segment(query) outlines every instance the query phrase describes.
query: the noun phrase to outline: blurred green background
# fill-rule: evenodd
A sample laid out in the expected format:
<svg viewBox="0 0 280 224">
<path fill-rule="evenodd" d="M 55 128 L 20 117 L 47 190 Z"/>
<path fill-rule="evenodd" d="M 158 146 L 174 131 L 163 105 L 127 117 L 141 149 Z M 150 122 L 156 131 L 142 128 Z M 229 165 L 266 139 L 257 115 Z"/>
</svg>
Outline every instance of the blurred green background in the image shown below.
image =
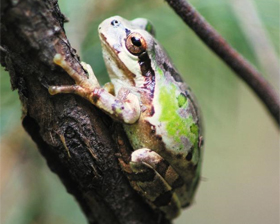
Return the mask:
<svg viewBox="0 0 280 224">
<path fill-rule="evenodd" d="M 139 17 L 146 17 L 153 23 L 156 29 L 157 38 L 167 51 L 174 63 L 196 95 L 202 109 L 205 129 L 205 150 L 202 174 L 203 178 L 196 196 L 195 204 L 181 214 L 173 223 L 204 224 L 252 224 L 279 224 L 279 131 L 263 106 L 248 87 L 241 81 L 212 53 L 174 13 L 164 1 L 157 0 L 149 1 L 123 0 L 115 1 L 111 0 L 91 1 L 58 0 L 61 10 L 71 21 L 65 25 L 68 38 L 83 60 L 91 64 L 96 74 L 102 83 L 108 81 L 97 33 L 97 25 L 107 17 L 118 14 L 128 19 Z M 21 126 L 21 109 L 17 94 L 11 91 L 8 74 L 1 67 L 1 207 L 1 224 L 39 224 L 60 223 L 64 224 L 87 223 L 81 211 L 72 196 L 68 194 L 56 175 L 51 172 L 32 141 Z M 196 8 L 232 45 L 255 65 L 279 92 L 279 0 L 189 0 Z"/>
</svg>

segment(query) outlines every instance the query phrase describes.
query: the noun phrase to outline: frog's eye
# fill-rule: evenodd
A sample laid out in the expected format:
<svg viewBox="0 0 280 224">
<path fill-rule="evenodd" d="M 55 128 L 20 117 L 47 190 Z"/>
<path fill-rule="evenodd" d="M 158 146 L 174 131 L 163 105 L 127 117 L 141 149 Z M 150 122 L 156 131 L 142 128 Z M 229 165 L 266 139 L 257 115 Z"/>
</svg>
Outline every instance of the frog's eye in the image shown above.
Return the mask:
<svg viewBox="0 0 280 224">
<path fill-rule="evenodd" d="M 127 38 L 125 42 L 127 50 L 132 54 L 135 55 L 139 55 L 145 51 L 146 51 L 147 45 L 145 39 L 138 33 L 131 33 Z"/>
</svg>

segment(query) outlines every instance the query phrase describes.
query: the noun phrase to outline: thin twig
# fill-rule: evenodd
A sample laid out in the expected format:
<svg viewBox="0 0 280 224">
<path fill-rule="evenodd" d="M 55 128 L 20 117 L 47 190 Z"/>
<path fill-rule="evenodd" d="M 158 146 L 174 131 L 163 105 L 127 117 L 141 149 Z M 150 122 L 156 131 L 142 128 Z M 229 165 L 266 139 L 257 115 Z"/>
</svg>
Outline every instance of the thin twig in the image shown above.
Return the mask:
<svg viewBox="0 0 280 224">
<path fill-rule="evenodd" d="M 174 10 L 194 32 L 198 35 L 201 40 L 219 56 L 238 76 L 248 84 L 262 101 L 277 123 L 280 127 L 280 101 L 277 94 L 273 88 L 254 67 L 226 42 L 224 38 L 208 23 L 204 19 L 186 0 L 166 0 L 168 3 Z"/>
</svg>

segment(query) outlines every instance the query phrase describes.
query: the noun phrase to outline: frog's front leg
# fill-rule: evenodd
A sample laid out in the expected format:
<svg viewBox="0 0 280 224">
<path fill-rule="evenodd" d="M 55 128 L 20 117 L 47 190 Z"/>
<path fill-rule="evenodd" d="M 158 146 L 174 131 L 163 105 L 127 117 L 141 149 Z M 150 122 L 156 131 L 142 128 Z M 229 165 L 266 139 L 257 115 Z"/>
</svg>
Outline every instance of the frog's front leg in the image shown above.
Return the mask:
<svg viewBox="0 0 280 224">
<path fill-rule="evenodd" d="M 176 194 L 172 188 L 172 184 L 178 179 L 178 175 L 173 169 L 160 155 L 155 152 L 151 150 L 146 148 L 142 148 L 137 150 L 132 153 L 131 158 L 130 165 L 132 172 L 128 176 L 134 189 L 138 191 L 143 197 L 145 197 L 150 205 L 155 208 L 159 208 L 162 212 L 163 211 L 168 219 L 173 219 L 180 214 L 181 207 L 180 202 Z"/>
<path fill-rule="evenodd" d="M 83 67 L 88 71 L 89 77 L 82 76 L 73 69 L 69 65 L 63 58 L 61 54 L 57 54 L 54 58 L 54 62 L 65 70 L 74 80 L 76 84 L 67 86 L 49 86 L 49 93 L 53 95 L 61 93 L 73 93 L 79 95 L 88 100 L 93 104 L 104 111 L 108 114 L 113 118 L 122 122 L 130 124 L 135 123 L 139 119 L 140 113 L 140 104 L 137 96 L 136 96 L 129 91 L 125 89 L 121 89 L 117 97 L 111 94 L 112 92 L 112 85 L 108 85 L 104 88 L 100 87 L 100 86 L 90 66 L 84 63 L 83 62 Z M 106 91 L 109 90 L 110 92 Z"/>
</svg>

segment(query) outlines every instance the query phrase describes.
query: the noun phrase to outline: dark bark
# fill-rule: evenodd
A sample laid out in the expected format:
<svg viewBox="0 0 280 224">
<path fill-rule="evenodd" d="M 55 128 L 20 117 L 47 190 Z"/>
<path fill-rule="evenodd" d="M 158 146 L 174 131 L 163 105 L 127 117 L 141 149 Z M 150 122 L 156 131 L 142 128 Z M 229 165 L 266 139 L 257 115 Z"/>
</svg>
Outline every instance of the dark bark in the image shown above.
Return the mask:
<svg viewBox="0 0 280 224">
<path fill-rule="evenodd" d="M 181 18 L 213 52 L 214 52 L 249 86 L 263 103 L 272 116 L 272 117 L 280 128 L 280 102 L 279 97 L 272 87 L 255 68 L 232 47 L 228 44 L 222 36 L 208 23 L 204 19 L 186 0 L 166 0 L 168 3 Z"/>
<path fill-rule="evenodd" d="M 68 41 L 63 29 L 64 17 L 60 11 L 56 0 L 23 0 L 19 1 L 11 0 L 1 0 L 1 64 L 10 72 L 12 88 L 18 90 L 19 97 L 23 107 L 23 119 L 22 123 L 25 129 L 36 143 L 41 153 L 45 158 L 51 170 L 58 175 L 67 189 L 77 200 L 88 219 L 89 223 L 109 224 L 114 223 L 171 223 L 161 217 L 162 215 L 150 209 L 148 205 L 134 192 L 120 169 L 116 156 L 117 149 L 121 147 L 129 147 L 119 125 L 113 125 L 112 120 L 102 113 L 91 104 L 79 97 L 71 94 L 50 96 L 48 92 L 48 85 L 65 85 L 75 83 L 64 71 L 53 64 L 52 59 L 56 53 L 62 54 L 75 70 L 84 75 L 78 56 Z M 116 132 L 112 133 L 113 127 L 118 128 Z"/>
</svg>

